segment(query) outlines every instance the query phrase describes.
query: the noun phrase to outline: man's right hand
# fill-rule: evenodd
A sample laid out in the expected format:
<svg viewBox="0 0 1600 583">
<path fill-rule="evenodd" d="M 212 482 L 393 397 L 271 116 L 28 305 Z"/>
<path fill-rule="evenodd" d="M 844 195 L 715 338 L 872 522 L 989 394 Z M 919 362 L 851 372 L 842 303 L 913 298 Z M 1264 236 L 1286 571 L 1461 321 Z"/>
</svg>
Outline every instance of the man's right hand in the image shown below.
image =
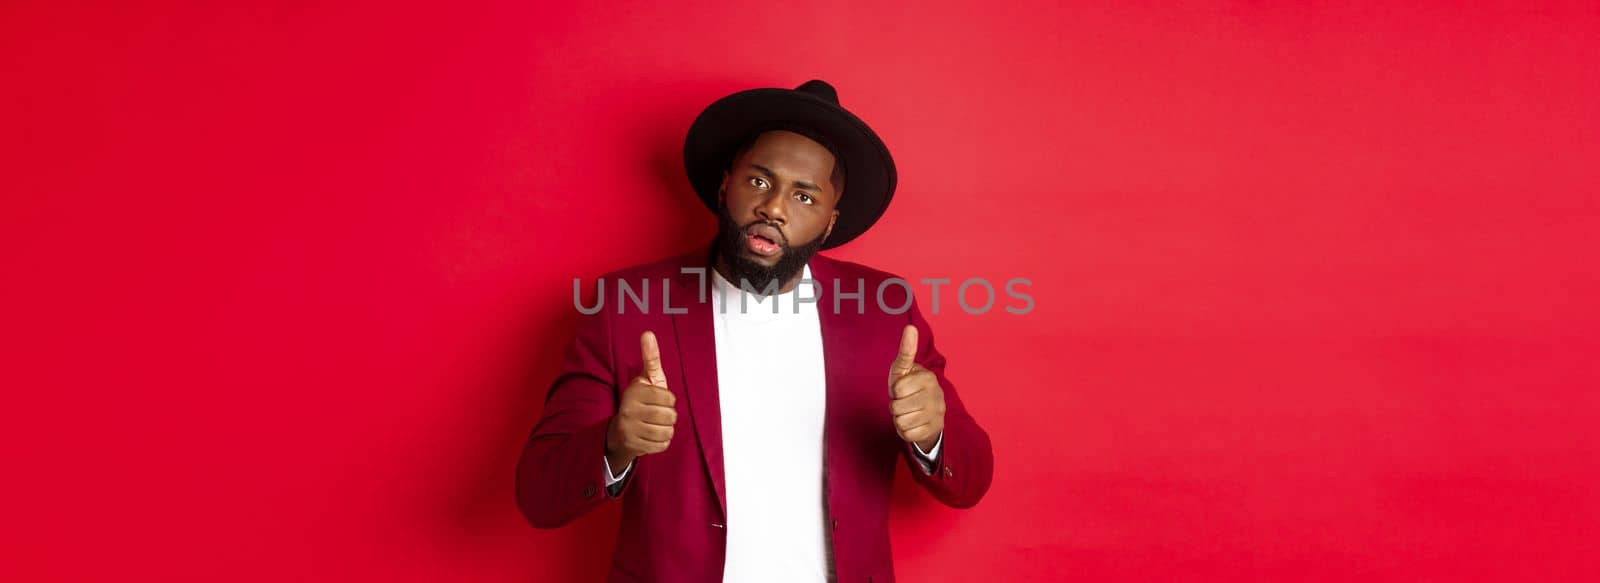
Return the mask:
<svg viewBox="0 0 1600 583">
<path fill-rule="evenodd" d="M 637 456 L 665 451 L 673 435 L 676 419 L 675 396 L 667 387 L 667 381 L 661 367 L 660 351 L 655 336 L 647 330 L 639 337 L 644 371 L 623 390 L 618 410 L 609 425 L 606 441 L 606 456 L 611 468 L 620 474 Z"/>
</svg>

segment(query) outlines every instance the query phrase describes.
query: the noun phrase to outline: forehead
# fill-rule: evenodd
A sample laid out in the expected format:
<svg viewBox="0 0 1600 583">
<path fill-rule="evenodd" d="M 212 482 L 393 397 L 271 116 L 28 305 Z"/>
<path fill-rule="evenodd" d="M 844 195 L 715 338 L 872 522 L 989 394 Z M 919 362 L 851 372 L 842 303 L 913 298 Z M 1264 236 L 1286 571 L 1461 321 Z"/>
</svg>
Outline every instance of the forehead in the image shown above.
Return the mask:
<svg viewBox="0 0 1600 583">
<path fill-rule="evenodd" d="M 831 152 L 821 144 L 800 134 L 788 131 L 777 130 L 761 133 L 740 161 L 742 165 L 760 165 L 779 173 L 786 173 L 808 178 L 824 183 L 832 172 L 835 160 Z"/>
</svg>

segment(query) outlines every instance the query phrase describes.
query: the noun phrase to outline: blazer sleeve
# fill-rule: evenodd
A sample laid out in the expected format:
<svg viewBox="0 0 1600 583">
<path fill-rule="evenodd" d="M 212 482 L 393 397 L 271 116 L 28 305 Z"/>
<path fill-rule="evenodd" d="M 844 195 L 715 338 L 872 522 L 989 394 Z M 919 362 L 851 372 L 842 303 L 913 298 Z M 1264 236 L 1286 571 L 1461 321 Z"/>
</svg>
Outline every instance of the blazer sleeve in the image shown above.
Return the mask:
<svg viewBox="0 0 1600 583">
<path fill-rule="evenodd" d="M 917 363 L 935 374 L 944 393 L 946 409 L 941 449 L 930 474 L 924 473 L 917 463 L 917 454 L 911 442 L 904 442 L 902 455 L 913 479 L 941 502 L 954 508 L 969 508 L 977 504 L 991 486 L 993 469 L 993 454 L 989 437 L 967 410 L 960 397 L 955 383 L 945 376 L 946 361 L 935 345 L 933 331 L 914 302 L 908 312 L 909 321 L 918 331 Z"/>
<path fill-rule="evenodd" d="M 617 408 L 619 388 L 615 372 L 615 353 L 610 318 L 604 309 L 594 314 L 581 316 L 575 336 L 565 355 L 557 377 L 548 389 L 542 414 L 521 454 L 516 471 L 516 497 L 519 508 L 530 523 L 536 528 L 553 528 L 561 526 L 623 494 L 634 480 L 625 479 L 614 494 L 606 489 L 605 442 L 609 423 Z"/>
</svg>

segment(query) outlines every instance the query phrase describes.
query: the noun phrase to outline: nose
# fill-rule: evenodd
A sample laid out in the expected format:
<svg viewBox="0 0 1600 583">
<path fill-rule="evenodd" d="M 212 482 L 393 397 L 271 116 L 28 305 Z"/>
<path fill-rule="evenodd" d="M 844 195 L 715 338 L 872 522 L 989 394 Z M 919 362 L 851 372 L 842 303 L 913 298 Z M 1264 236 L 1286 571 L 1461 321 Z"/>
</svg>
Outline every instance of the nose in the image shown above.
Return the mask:
<svg viewBox="0 0 1600 583">
<path fill-rule="evenodd" d="M 778 226 L 786 225 L 786 213 L 785 202 L 787 198 L 783 193 L 774 191 L 765 198 L 755 209 L 755 213 L 763 219 L 770 223 L 774 223 Z"/>
</svg>

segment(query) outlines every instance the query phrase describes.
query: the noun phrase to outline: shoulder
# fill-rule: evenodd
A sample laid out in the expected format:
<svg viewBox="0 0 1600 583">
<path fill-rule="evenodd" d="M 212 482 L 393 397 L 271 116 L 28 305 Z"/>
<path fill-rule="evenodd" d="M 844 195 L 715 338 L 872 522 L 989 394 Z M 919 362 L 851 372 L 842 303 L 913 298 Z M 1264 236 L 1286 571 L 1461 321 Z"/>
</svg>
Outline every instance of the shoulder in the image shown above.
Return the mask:
<svg viewBox="0 0 1600 583">
<path fill-rule="evenodd" d="M 868 284 L 875 286 L 885 281 L 894 280 L 907 281 L 897 274 L 858 263 L 831 258 L 819 254 L 813 257 L 813 275 L 817 276 L 818 268 L 829 273 L 831 277 L 849 281 L 859 279 Z"/>
<path fill-rule="evenodd" d="M 701 256 L 701 251 L 692 251 L 687 253 L 621 268 L 604 274 L 601 278 L 607 280 L 625 280 L 631 283 L 649 280 L 656 280 L 678 276 L 682 273 L 682 268 L 686 267 L 703 265 L 703 260 L 696 260 Z"/>
<path fill-rule="evenodd" d="M 812 277 L 824 285 L 830 285 L 837 301 L 857 297 L 872 310 L 858 310 L 856 314 L 871 313 L 892 316 L 891 320 L 903 321 L 907 310 L 916 311 L 915 283 L 896 273 L 854 262 L 833 259 L 818 255 L 812 261 Z"/>
</svg>

